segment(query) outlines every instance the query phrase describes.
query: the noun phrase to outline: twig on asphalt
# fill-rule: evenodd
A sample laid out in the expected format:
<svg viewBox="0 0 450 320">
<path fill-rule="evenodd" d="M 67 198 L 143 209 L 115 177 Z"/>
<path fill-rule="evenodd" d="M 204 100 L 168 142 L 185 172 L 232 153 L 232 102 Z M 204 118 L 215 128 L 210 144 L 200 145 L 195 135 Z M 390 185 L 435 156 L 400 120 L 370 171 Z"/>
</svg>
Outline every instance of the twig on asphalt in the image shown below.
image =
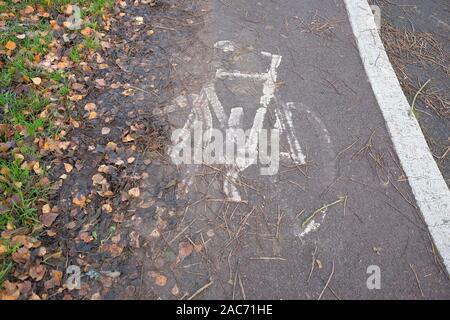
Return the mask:
<svg viewBox="0 0 450 320">
<path fill-rule="evenodd" d="M 213 284 L 215 282 L 212 280 L 206 284 L 199 289 L 192 295 L 187 299 L 190 300 L 191 300 L 195 298 L 196 297 L 205 290 Z"/>
<path fill-rule="evenodd" d="M 332 270 L 328 279 L 323 289 L 318 298 L 318 300 L 322 300 L 321 299 L 323 295 L 323 294 L 329 285 L 331 281 L 332 277 L 334 273 L 334 267 L 335 269 L 334 263 L 334 259 L 332 262 Z"/>
<path fill-rule="evenodd" d="M 340 203 L 345 199 L 341 197 L 340 199 L 329 204 L 324 205 L 321 207 L 315 210 L 302 224 L 302 228 L 306 228 L 305 227 L 319 212 L 322 212 L 328 209 L 328 208 Z"/>
<path fill-rule="evenodd" d="M 421 287 L 420 280 L 419 282 L 418 276 L 415 270 L 413 265 L 411 264 L 409 265 L 414 274 L 416 281 L 422 297 L 424 297 L 424 295 L 423 291 Z"/>
</svg>

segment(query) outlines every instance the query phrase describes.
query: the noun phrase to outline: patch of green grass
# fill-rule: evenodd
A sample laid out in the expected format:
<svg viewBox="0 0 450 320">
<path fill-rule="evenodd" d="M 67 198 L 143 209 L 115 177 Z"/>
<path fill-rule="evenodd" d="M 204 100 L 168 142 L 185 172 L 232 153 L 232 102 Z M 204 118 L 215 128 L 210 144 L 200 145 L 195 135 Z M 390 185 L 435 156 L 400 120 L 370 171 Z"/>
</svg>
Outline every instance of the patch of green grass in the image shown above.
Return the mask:
<svg viewBox="0 0 450 320">
<path fill-rule="evenodd" d="M 72 47 L 69 53 L 69 60 L 70 58 L 73 62 L 78 63 L 81 61 L 80 54 L 77 48 L 78 47 Z"/>
<path fill-rule="evenodd" d="M 13 161 L 9 161 L 0 159 L 0 166 L 4 169 L 0 179 L 0 187 L 3 191 L 3 195 L 10 204 L 8 208 L 1 213 L 0 218 L 0 230 L 5 230 L 8 225 L 15 228 L 24 227 L 31 228 L 39 223 L 36 210 L 34 204 L 37 199 L 45 195 L 46 191 L 40 188 L 35 186 L 35 182 L 39 177 L 35 176 L 28 167 L 21 164 L 21 160 L 17 159 Z"/>
<path fill-rule="evenodd" d="M 96 38 L 92 37 L 87 37 L 83 42 L 84 45 L 88 48 L 94 50 L 98 50 L 100 47 L 99 41 Z"/>
</svg>

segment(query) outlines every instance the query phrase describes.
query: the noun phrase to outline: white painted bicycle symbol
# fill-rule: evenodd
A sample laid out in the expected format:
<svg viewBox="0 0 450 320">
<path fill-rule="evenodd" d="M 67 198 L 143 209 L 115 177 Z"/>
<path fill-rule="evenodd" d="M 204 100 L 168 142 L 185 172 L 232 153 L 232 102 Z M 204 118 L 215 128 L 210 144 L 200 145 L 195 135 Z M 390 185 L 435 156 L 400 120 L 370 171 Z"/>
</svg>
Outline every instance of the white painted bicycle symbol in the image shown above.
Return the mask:
<svg viewBox="0 0 450 320">
<path fill-rule="evenodd" d="M 224 158 L 221 164 L 225 165 L 226 171 L 223 181 L 223 191 L 229 201 L 234 201 L 238 202 L 242 200 L 240 193 L 237 187 L 238 183 L 239 173 L 256 163 L 259 144 L 259 139 L 269 107 L 274 111 L 275 119 L 272 130 L 284 136 L 287 142 L 287 152 L 280 152 L 279 156 L 291 160 L 297 165 L 302 165 L 306 164 L 306 158 L 302 150 L 294 125 L 292 112 L 295 108 L 294 103 L 282 103 L 275 95 L 277 87 L 277 70 L 281 63 L 283 56 L 263 51 L 260 54 L 271 63 L 266 72 L 260 73 L 245 73 L 235 70 L 228 71 L 223 69 L 216 69 L 215 80 L 225 80 L 246 79 L 262 83 L 262 91 L 258 107 L 254 116 L 251 128 L 247 131 L 244 145 L 240 146 L 242 153 L 233 158 L 232 162 Z M 182 150 L 191 145 L 191 132 L 195 131 L 196 127 L 201 127 L 205 135 L 200 139 L 193 139 L 194 150 L 201 150 L 207 148 L 212 143 L 211 138 L 213 134 L 213 114 L 218 121 L 220 129 L 231 131 L 242 128 L 244 111 L 242 107 L 231 108 L 228 115 L 216 92 L 215 81 L 202 87 L 199 94 L 192 94 L 187 97 L 182 95 L 175 99 L 174 103 L 159 110 L 155 113 L 169 114 L 192 103 L 192 109 L 183 127 L 172 134 L 173 145 L 168 151 L 172 159 L 176 158 Z M 213 47 L 224 52 L 235 51 L 235 44 L 230 41 L 218 41 Z M 236 140 L 236 135 L 227 136 L 228 140 Z M 194 155 L 194 164 L 202 164 L 202 158 L 197 163 Z"/>
</svg>

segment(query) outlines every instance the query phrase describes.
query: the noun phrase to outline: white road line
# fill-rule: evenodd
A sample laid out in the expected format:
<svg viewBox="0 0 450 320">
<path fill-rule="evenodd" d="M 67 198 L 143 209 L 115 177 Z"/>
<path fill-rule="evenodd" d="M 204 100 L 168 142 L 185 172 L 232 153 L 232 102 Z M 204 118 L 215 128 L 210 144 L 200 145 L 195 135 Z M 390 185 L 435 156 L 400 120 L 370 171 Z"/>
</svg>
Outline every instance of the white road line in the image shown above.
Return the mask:
<svg viewBox="0 0 450 320">
<path fill-rule="evenodd" d="M 386 53 L 381 39 L 378 33 L 373 14 L 366 0 L 344 0 L 353 32 L 356 38 L 361 58 L 374 93 L 383 115 L 396 151 L 420 209 L 437 248 L 449 273 L 450 273 L 450 192 L 433 158 L 416 118 L 410 112 L 410 106 L 404 94 Z"/>
</svg>

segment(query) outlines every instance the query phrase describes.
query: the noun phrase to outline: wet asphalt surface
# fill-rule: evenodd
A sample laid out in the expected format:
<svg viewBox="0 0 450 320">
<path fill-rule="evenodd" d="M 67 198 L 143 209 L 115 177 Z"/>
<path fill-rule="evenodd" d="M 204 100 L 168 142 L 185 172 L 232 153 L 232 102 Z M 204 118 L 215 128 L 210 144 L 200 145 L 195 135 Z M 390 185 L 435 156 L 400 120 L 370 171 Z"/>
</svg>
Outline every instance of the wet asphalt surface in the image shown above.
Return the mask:
<svg viewBox="0 0 450 320">
<path fill-rule="evenodd" d="M 114 23 L 120 26 L 112 35 L 108 56 L 115 68 L 107 77 L 108 81 L 127 82 L 140 89 L 128 97 L 112 90 L 92 97 L 103 114 L 98 121 L 115 114 L 110 125 L 117 134 L 136 123 L 144 125 L 137 144 L 139 154 L 135 163 L 108 178 L 118 190 L 138 186 L 141 191 L 140 199 L 125 199 L 128 207 L 121 212 L 124 200 L 113 198 L 115 212 L 111 215 L 102 214 L 99 238 L 106 238 L 110 222 L 117 223 L 116 236 L 107 241 L 124 247 L 122 254 L 112 257 L 80 244 L 69 253 L 72 263 L 79 263 L 81 253 L 93 270 L 117 270 L 121 275 L 111 284 L 89 282 L 93 289 L 99 286 L 105 299 L 327 299 L 450 299 L 449 280 L 436 253 L 397 158 L 363 68 L 343 3 L 339 0 L 214 1 L 159 1 L 158 6 L 130 5 L 123 10 L 128 14 Z M 226 167 L 220 164 L 173 165 L 165 149 L 154 145 L 160 138 L 166 145 L 172 131 L 183 126 L 192 110 L 192 94 L 199 94 L 204 86 L 213 84 L 227 117 L 235 106 L 244 108 L 242 129 L 250 128 L 261 98 L 262 84 L 256 80 L 216 79 L 217 68 L 252 73 L 267 72 L 269 60 L 261 51 L 281 55 L 274 98 L 268 107 L 263 127 L 269 129 L 275 127 L 275 110 L 290 103 L 294 130 L 306 159 L 306 164 L 295 164 L 291 159 L 281 158 L 278 172 L 271 176 L 261 176 L 257 163 L 241 172 L 236 182 L 242 202 L 227 201 L 223 188 Z M 87 186 L 98 165 L 106 160 L 112 163 L 122 156 L 119 151 L 105 155 L 95 151 L 88 156 L 86 168 L 71 178 L 62 193 L 74 194 Z M 378 266 L 381 273 L 381 289 L 369 290 L 367 284 L 369 266 Z M 99 203 L 92 201 L 86 209 L 81 224 L 97 219 Z M 213 47 L 220 40 L 234 41 L 234 51 L 224 52 Z M 185 96 L 187 103 L 169 112 L 160 111 L 181 101 Z M 280 151 L 288 150 L 286 135 L 281 134 Z M 134 16 L 142 16 L 149 25 L 136 26 Z M 152 37 L 145 36 L 148 28 L 156 30 Z M 97 134 L 94 127 L 84 133 L 93 136 Z M 219 127 L 219 119 L 214 115 L 213 126 Z M 82 157 L 86 157 L 87 150 L 81 149 Z M 316 210 L 328 205 L 328 210 Z"/>
<path fill-rule="evenodd" d="M 212 1 L 204 5 L 204 25 L 197 34 L 202 45 L 183 53 L 179 60 L 186 61 L 178 70 L 192 75 L 192 86 L 185 87 L 184 97 L 200 92 L 199 86 L 213 83 L 227 115 L 233 107 L 241 106 L 245 108 L 242 127 L 249 129 L 260 99 L 261 85 L 255 81 L 214 79 L 217 67 L 245 72 L 265 72 L 268 67 L 267 57 L 259 55 L 264 51 L 282 56 L 277 79 L 276 102 L 270 106 L 263 127 L 273 127 L 273 109 L 277 103 L 294 102 L 293 117 L 296 134 L 306 155 L 306 165 L 297 166 L 288 161 L 281 161 L 279 173 L 273 176 L 261 176 L 256 164 L 241 173 L 238 184 L 244 202 L 236 203 L 224 200 L 223 188 L 224 170 L 220 165 L 181 165 L 178 169 L 177 203 L 184 201 L 189 205 L 176 208 L 182 217 L 172 235 L 171 245 L 182 239 L 201 246 L 202 250 L 169 267 L 161 259 L 156 272 L 169 275 L 170 284 L 160 288 L 148 280 L 140 292 L 143 298 L 148 294 L 166 299 L 174 298 L 169 289 L 175 284 L 183 298 L 220 299 L 246 298 L 253 299 L 323 299 L 450 298 L 448 278 L 439 265 L 439 258 L 433 254 L 432 244 L 400 167 L 360 60 L 342 1 Z M 367 268 L 372 265 L 380 266 L 382 278 L 380 290 L 369 290 L 366 285 Z M 182 127 L 190 111 L 189 105 L 170 113 L 166 116 L 173 129 Z M 304 223 L 316 209 L 340 199 L 340 203 L 314 216 L 320 227 L 306 234 Z M 225 54 L 214 48 L 214 43 L 223 40 L 234 41 L 236 50 Z M 321 293 L 330 276 L 329 288 Z"/>
</svg>

